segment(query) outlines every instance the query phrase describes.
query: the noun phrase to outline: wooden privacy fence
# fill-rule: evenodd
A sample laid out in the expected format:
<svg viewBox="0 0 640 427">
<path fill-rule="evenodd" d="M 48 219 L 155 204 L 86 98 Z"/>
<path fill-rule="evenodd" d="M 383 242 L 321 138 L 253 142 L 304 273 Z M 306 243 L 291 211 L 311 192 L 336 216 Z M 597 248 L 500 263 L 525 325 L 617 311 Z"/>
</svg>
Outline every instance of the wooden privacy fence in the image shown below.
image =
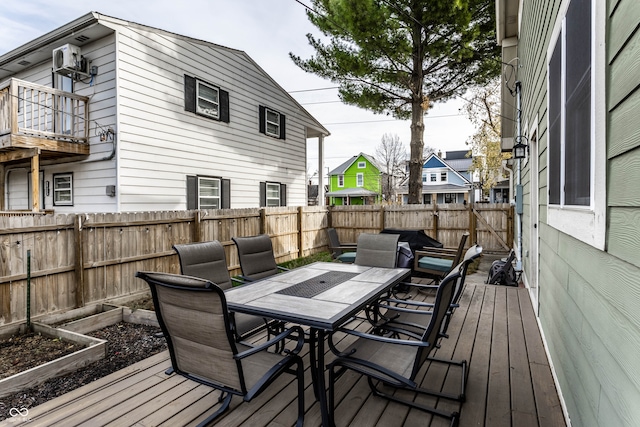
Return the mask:
<svg viewBox="0 0 640 427">
<path fill-rule="evenodd" d="M 504 250 L 499 241 L 512 242 L 512 209 L 507 205 L 478 205 L 475 210 L 463 205 L 427 206 L 383 206 L 297 207 L 122 213 L 0 216 L 0 325 L 7 325 L 26 321 L 27 255 L 30 259 L 31 317 L 36 317 L 137 293 L 147 290 L 144 282 L 135 278 L 135 273 L 141 270 L 179 273 L 179 262 L 171 245 L 198 241 L 219 240 L 225 248 L 230 274 L 240 274 L 238 257 L 231 238 L 266 233 L 271 236 L 277 263 L 327 250 L 328 241 L 325 229 L 330 226 L 335 227 L 344 241 L 354 241 L 360 232 L 378 232 L 384 228 L 423 229 L 446 246 L 455 246 L 461 233 L 467 230 L 487 249 Z"/>
</svg>

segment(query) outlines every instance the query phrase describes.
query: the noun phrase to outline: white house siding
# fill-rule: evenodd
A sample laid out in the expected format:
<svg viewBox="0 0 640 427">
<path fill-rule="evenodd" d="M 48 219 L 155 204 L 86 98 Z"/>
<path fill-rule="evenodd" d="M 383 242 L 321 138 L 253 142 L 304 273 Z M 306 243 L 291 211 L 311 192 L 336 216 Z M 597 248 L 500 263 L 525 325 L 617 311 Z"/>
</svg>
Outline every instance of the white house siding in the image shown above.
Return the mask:
<svg viewBox="0 0 640 427">
<path fill-rule="evenodd" d="M 43 208 L 49 209 L 54 208 L 57 213 L 74 212 L 114 212 L 117 208 L 114 198 L 105 195 L 105 185 L 116 185 L 115 160 L 105 161 L 97 161 L 111 154 L 112 146 L 109 142 L 101 143 L 97 134 L 100 130 L 99 125 L 105 128 L 112 127 L 116 130 L 115 81 L 115 69 L 114 36 L 112 35 L 82 46 L 82 54 L 98 67 L 98 75 L 90 87 L 88 78 L 85 83 L 77 81 L 74 84 L 74 92 L 81 95 L 89 96 L 90 138 L 90 155 L 88 160 L 54 164 L 41 163 L 41 169 L 44 173 L 44 181 L 52 182 L 53 174 L 73 172 L 74 206 L 53 206 L 53 191 L 45 196 Z M 23 168 L 19 169 L 6 167 L 7 189 L 6 208 L 11 209 L 30 209 L 27 190 L 27 171 Z M 50 87 L 53 86 L 52 63 L 50 59 L 31 67 L 13 77 Z"/>
<path fill-rule="evenodd" d="M 119 202 L 121 211 L 142 210 L 184 209 L 186 205 L 186 175 L 208 175 L 231 179 L 231 208 L 257 207 L 259 203 L 259 181 L 271 181 L 287 184 L 287 205 L 306 205 L 305 171 L 306 155 L 305 129 L 298 106 L 242 52 L 195 41 L 171 34 L 134 25 L 120 28 L 117 38 L 119 69 Z M 229 92 L 230 124 L 198 116 L 184 110 L 184 74 L 205 80 Z M 286 116 L 286 141 L 272 138 L 258 132 L 258 105 L 271 107 Z"/>
</svg>

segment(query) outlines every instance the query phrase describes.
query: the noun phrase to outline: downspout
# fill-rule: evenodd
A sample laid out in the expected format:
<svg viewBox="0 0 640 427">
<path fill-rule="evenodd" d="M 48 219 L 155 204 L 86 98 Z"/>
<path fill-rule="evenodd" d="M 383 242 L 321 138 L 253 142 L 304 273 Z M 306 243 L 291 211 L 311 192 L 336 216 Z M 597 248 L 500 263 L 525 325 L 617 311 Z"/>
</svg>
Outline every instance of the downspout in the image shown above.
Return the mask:
<svg viewBox="0 0 640 427">
<path fill-rule="evenodd" d="M 523 251 L 522 244 L 522 232 L 523 194 L 521 179 L 521 175 L 522 159 L 517 159 L 516 172 L 516 213 L 517 217 L 516 224 L 517 254 L 516 271 L 522 271 L 522 255 Z M 521 106 L 521 81 L 515 81 L 516 101 L 516 143 L 522 142 L 521 117 L 522 113 Z"/>
</svg>

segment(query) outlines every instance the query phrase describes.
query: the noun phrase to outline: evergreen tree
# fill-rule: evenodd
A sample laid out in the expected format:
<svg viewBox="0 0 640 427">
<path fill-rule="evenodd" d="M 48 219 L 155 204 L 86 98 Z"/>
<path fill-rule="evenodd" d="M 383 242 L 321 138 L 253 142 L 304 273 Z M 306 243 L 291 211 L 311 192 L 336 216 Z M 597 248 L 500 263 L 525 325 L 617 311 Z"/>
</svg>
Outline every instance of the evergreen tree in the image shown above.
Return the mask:
<svg viewBox="0 0 640 427">
<path fill-rule="evenodd" d="M 411 119 L 409 203 L 421 203 L 421 177 L 424 142 L 424 116 L 435 102 L 442 102 L 462 93 L 468 88 L 484 84 L 499 72 L 499 48 L 495 42 L 494 0 L 312 0 L 313 10 L 307 13 L 308 19 L 324 34 L 322 38 L 306 35 L 316 55 L 307 60 L 290 53 L 293 61 L 304 70 L 328 79 L 340 86 L 339 93 L 343 102 L 400 119 Z"/>
</svg>

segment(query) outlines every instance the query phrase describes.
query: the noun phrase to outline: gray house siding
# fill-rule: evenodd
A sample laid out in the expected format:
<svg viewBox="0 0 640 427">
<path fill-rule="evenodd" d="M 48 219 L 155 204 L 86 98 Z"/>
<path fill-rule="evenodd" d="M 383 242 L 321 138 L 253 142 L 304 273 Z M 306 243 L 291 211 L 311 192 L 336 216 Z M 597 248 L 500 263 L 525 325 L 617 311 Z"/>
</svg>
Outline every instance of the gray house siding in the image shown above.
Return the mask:
<svg viewBox="0 0 640 427">
<path fill-rule="evenodd" d="M 537 0 L 522 2 L 522 22 L 518 50 L 521 67 L 518 75 L 523 87 L 523 119 L 525 136 L 532 127 L 537 130 L 537 145 L 531 156 L 537 156 L 537 171 L 531 169 L 532 161 L 525 162 L 522 175 L 524 187 L 523 248 L 531 248 L 534 228 L 530 218 L 532 193 L 537 191 L 538 204 L 539 260 L 539 319 L 569 416 L 574 426 L 640 426 L 640 365 L 637 360 L 640 353 L 640 168 L 640 65 L 638 61 L 640 41 L 640 3 L 635 0 L 608 1 L 606 11 L 606 99 L 596 98 L 595 103 L 606 103 L 606 138 L 597 140 L 595 144 L 606 144 L 607 183 L 606 188 L 607 222 L 605 250 L 598 249 L 550 225 L 548 219 L 547 50 L 551 42 L 551 32 L 563 1 Z M 525 276 L 532 277 L 531 260 L 524 256 L 523 261 Z M 537 174 L 538 188 L 531 188 L 532 174 Z"/>
</svg>

